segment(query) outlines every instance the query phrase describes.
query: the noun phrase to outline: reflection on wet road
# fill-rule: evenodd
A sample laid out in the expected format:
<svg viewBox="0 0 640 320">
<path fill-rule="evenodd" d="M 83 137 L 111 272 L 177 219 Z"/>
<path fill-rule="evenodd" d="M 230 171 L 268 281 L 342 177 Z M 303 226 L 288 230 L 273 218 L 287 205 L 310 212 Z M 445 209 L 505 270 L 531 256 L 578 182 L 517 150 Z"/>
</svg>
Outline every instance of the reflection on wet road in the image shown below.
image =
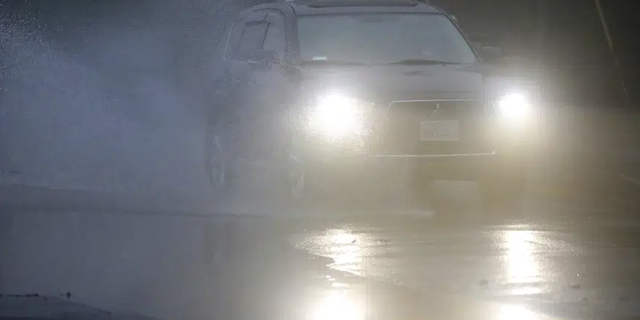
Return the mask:
<svg viewBox="0 0 640 320">
<path fill-rule="evenodd" d="M 346 211 L 287 212 L 284 216 L 270 216 L 262 203 L 243 202 L 244 208 L 235 208 L 232 215 L 117 215 L 76 212 L 54 215 L 47 212 L 25 214 L 21 211 L 6 215 L 0 226 L 4 227 L 2 253 L 11 263 L 3 266 L 2 283 L 18 293 L 33 287 L 55 293 L 71 290 L 80 301 L 97 304 L 109 297 L 104 307 L 132 307 L 128 300 L 143 299 L 136 309 L 183 319 L 203 319 L 194 315 L 211 314 L 227 308 L 239 313 L 236 318 L 249 319 L 246 313 L 260 314 L 283 301 L 300 308 L 307 319 L 357 317 L 378 308 L 389 315 L 366 319 L 427 319 L 410 314 L 399 318 L 398 313 L 409 313 L 416 309 L 404 305 L 426 307 L 440 315 L 453 312 L 457 315 L 432 319 L 481 319 L 471 306 L 479 302 L 507 302 L 492 304 L 490 312 L 478 305 L 486 319 L 540 319 L 529 312 L 541 311 L 555 316 L 610 320 L 609 314 L 640 316 L 640 275 L 637 271 L 640 260 L 640 225 L 638 219 L 601 204 L 578 202 L 565 197 L 557 201 L 532 198 L 520 214 L 484 218 L 476 212 L 473 199 L 456 200 L 451 212 L 453 219 L 442 219 L 441 210 L 428 217 L 404 214 L 402 209 L 354 215 Z M 285 242 L 314 254 L 332 258 L 331 262 L 316 258 L 310 266 L 297 266 L 297 255 L 289 256 Z M 309 268 L 321 290 L 310 286 L 307 297 L 298 293 L 304 282 L 295 274 Z M 245 304 L 229 304 L 236 299 L 267 300 L 247 308 Z M 56 194 L 34 198 L 54 200 L 52 208 L 58 208 L 61 197 Z M 379 283 L 402 284 L 394 289 L 376 289 Z M 267 212 L 261 216 L 242 216 L 243 210 Z M 65 252 L 65 259 L 62 263 L 54 252 Z M 49 266 L 48 273 L 37 272 L 44 265 Z M 68 199 L 88 198 L 72 193 Z M 461 190 L 456 186 L 451 193 L 458 196 Z M 305 303 L 289 302 L 302 297 Z M 357 274 L 365 277 L 350 277 L 344 274 Z M 285 299 L 279 293 L 294 296 Z"/>
<path fill-rule="evenodd" d="M 364 295 L 355 294 L 349 287 L 348 284 L 336 282 L 334 278 L 327 276 L 327 281 L 332 284 L 332 289 L 328 290 L 320 290 L 316 293 L 316 297 L 310 302 L 306 309 L 306 320 L 322 320 L 331 319 L 340 320 L 365 319 L 368 308 L 363 300 Z"/>
<path fill-rule="evenodd" d="M 640 238 L 637 227 L 629 223 L 554 223 L 550 226 L 539 224 L 458 225 L 444 224 L 429 220 L 400 218 L 395 221 L 336 223 L 295 234 L 290 238 L 293 244 L 314 254 L 334 258 L 332 268 L 405 286 L 422 292 L 455 294 L 499 302 L 524 303 L 533 308 L 563 316 L 568 314 L 603 313 L 615 312 L 630 315 L 640 315 L 640 308 L 635 308 L 633 302 L 640 300 L 640 276 L 636 276 L 640 253 Z"/>
<path fill-rule="evenodd" d="M 542 290 L 537 286 L 541 281 L 540 267 L 534 255 L 534 249 L 541 243 L 537 241 L 540 237 L 532 231 L 524 230 L 508 230 L 502 232 L 497 240 L 502 246 L 504 265 L 503 269 L 506 276 L 505 282 L 520 287 L 519 289 L 514 291 L 513 294 L 538 294 Z"/>
</svg>

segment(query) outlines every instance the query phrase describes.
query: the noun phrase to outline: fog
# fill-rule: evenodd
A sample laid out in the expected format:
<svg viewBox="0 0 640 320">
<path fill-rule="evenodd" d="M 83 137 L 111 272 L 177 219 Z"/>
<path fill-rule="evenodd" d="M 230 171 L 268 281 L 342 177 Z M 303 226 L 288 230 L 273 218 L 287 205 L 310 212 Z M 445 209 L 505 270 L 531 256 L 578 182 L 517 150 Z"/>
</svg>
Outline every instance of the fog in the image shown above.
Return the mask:
<svg viewBox="0 0 640 320">
<path fill-rule="evenodd" d="M 214 206 L 205 174 L 203 150 L 205 116 L 211 104 L 207 95 L 212 89 L 211 74 L 216 65 L 215 48 L 222 27 L 237 9 L 223 1 L 124 1 L 0 2 L 0 184 L 107 193 L 113 202 L 139 201 L 149 209 L 176 212 L 208 211 Z M 73 300 L 118 312 L 134 312 L 173 318 L 212 316 L 218 310 L 216 301 L 224 302 L 220 280 L 213 276 L 211 259 L 225 244 L 228 235 L 217 231 L 225 228 L 205 219 L 161 216 L 128 216 L 115 212 L 80 211 L 76 213 L 6 212 L 0 211 L 0 292 L 56 295 L 69 291 Z M 87 198 L 84 193 L 75 193 L 76 198 Z"/>
<path fill-rule="evenodd" d="M 79 190 L 113 194 L 110 200 L 137 199 L 150 207 L 176 212 L 194 211 L 207 212 L 214 206 L 204 167 L 204 124 L 211 104 L 210 93 L 214 90 L 212 76 L 217 66 L 216 47 L 223 27 L 239 8 L 230 1 L 178 0 L 0 1 L 0 185 L 40 186 L 49 189 Z M 110 212 L 68 212 L 57 215 L 46 212 L 12 213 L 0 216 L 0 292 L 54 294 L 71 291 L 75 300 L 117 311 L 140 312 L 154 316 L 177 318 L 211 316 L 226 293 L 219 284 L 232 285 L 240 271 L 215 277 L 212 271 L 213 257 L 227 244 L 232 233 L 243 236 L 246 243 L 263 244 L 256 234 L 264 225 L 254 225 L 244 232 L 226 231 L 229 225 L 208 219 L 160 216 L 133 216 Z M 628 116 L 621 113 L 605 118 L 595 111 L 581 110 L 578 118 L 572 110 L 550 111 L 547 116 L 557 121 L 551 127 L 562 128 L 562 135 L 553 135 L 554 154 L 544 153 L 545 166 L 553 159 L 567 159 L 554 171 L 542 166 L 539 171 L 555 178 L 568 167 L 575 167 L 572 157 L 557 156 L 584 142 L 611 145 L 606 138 L 594 139 L 593 126 L 612 127 Z M 259 247 L 238 264 L 258 273 L 264 272 L 265 259 L 276 254 Z M 270 270 L 283 270 L 275 261 Z"/>
<path fill-rule="evenodd" d="M 219 32 L 227 22 L 224 18 L 235 9 L 221 1 L 214 2 L 138 1 L 130 5 L 120 1 L 98 4 L 86 1 L 66 1 L 58 5 L 36 2 L 16 2 L 0 3 L 0 81 L 2 92 L 0 103 L 0 182 L 60 189 L 78 189 L 150 196 L 168 196 L 185 203 L 202 203 L 207 200 L 208 186 L 204 176 L 203 125 L 207 109 L 212 106 L 206 95 L 211 89 L 211 73 L 215 67 L 215 50 Z"/>
</svg>

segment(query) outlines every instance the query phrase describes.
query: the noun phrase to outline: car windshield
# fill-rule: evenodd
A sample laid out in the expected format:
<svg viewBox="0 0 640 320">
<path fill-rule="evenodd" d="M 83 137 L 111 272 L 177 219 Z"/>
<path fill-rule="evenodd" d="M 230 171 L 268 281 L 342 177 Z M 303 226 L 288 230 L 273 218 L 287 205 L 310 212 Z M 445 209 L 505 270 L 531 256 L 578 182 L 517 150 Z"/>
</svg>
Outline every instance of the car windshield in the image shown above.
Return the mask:
<svg viewBox="0 0 640 320">
<path fill-rule="evenodd" d="M 377 13 L 375 14 L 301 16 L 298 20 L 298 27 L 301 58 L 302 62 L 334 61 L 370 64 L 401 63 L 406 62 L 412 64 L 441 62 L 459 64 L 468 64 L 476 61 L 476 57 L 466 41 L 454 24 L 443 14 L 401 14 Z"/>
</svg>

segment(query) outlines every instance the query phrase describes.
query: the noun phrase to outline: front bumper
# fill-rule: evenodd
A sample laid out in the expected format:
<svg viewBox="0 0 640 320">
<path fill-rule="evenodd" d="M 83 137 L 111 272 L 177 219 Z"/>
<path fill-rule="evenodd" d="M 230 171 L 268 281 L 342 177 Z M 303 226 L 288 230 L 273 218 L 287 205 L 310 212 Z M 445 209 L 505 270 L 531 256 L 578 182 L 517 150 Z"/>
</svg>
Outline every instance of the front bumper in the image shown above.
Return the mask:
<svg viewBox="0 0 640 320">
<path fill-rule="evenodd" d="M 365 180 L 377 182 L 404 175 L 411 177 L 426 177 L 443 180 L 476 180 L 503 170 L 520 170 L 527 165 L 535 149 L 535 145 L 531 143 L 518 143 L 504 144 L 488 152 L 476 153 L 434 154 L 390 154 L 370 152 L 350 146 L 331 143 L 325 143 L 315 140 L 307 141 L 298 151 L 302 158 L 309 173 L 320 179 L 325 179 L 351 181 L 356 180 L 360 181 Z"/>
<path fill-rule="evenodd" d="M 408 171 L 413 175 L 424 174 L 439 176 L 443 179 L 475 179 L 497 167 L 506 169 L 522 167 L 534 151 L 538 136 L 538 121 L 535 115 L 523 121 L 510 121 L 492 114 L 475 101 L 416 101 L 402 102 L 387 108 L 379 109 L 366 116 L 362 127 L 368 128 L 351 135 L 346 135 L 341 139 L 312 130 L 308 131 L 302 130 L 297 144 L 298 152 L 311 170 L 316 170 L 327 176 L 338 175 L 342 177 L 362 176 L 377 179 L 385 179 L 379 174 L 389 172 L 394 176 L 398 170 Z M 448 135 L 436 130 L 438 140 L 429 135 L 433 132 L 428 130 L 425 136 L 425 122 L 444 125 L 452 120 L 455 124 L 455 139 L 447 140 Z"/>
</svg>

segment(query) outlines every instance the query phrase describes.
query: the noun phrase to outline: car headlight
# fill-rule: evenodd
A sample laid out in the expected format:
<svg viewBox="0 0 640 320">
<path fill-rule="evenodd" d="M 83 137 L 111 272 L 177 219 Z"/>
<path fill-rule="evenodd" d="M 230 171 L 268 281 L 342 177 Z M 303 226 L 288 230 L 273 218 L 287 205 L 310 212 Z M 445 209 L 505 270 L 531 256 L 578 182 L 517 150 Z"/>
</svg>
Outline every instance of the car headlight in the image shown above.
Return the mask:
<svg viewBox="0 0 640 320">
<path fill-rule="evenodd" d="M 318 97 L 312 106 L 308 117 L 309 127 L 315 133 L 320 134 L 332 139 L 342 139 L 361 135 L 366 132 L 365 123 L 365 117 L 366 107 L 362 101 L 338 94 L 331 94 Z"/>
<path fill-rule="evenodd" d="M 498 113 L 501 118 L 508 121 L 520 121 L 528 118 L 531 116 L 532 108 L 531 102 L 526 94 L 523 93 L 514 92 L 508 93 L 502 96 L 497 102 Z"/>
</svg>

